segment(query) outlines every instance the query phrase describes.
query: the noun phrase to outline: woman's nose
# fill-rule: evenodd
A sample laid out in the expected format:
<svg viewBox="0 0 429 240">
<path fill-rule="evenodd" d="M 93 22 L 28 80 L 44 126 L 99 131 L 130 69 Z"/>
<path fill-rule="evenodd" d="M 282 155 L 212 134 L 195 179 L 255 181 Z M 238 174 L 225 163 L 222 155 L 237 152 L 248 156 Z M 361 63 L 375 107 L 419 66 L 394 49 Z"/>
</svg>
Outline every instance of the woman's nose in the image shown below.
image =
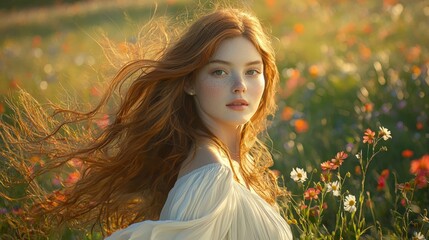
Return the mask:
<svg viewBox="0 0 429 240">
<path fill-rule="evenodd" d="M 246 92 L 247 88 L 243 77 L 239 74 L 235 74 L 233 77 L 233 92 L 236 93 L 242 93 Z"/>
</svg>

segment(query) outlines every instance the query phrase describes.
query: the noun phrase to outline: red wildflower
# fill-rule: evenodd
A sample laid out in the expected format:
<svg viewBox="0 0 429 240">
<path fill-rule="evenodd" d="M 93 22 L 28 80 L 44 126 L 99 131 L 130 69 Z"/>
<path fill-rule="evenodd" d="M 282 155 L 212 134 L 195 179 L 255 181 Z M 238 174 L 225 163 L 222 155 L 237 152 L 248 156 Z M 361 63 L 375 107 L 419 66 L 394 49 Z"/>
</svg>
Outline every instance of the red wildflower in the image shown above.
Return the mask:
<svg viewBox="0 0 429 240">
<path fill-rule="evenodd" d="M 323 210 L 324 209 L 327 209 L 328 207 L 328 205 L 325 201 L 322 205 Z"/>
<path fill-rule="evenodd" d="M 409 149 L 406 149 L 402 151 L 402 157 L 407 158 L 408 158 L 412 157 L 414 153 L 413 151 Z"/>
<path fill-rule="evenodd" d="M 374 132 L 370 129 L 366 129 L 366 130 L 363 137 L 363 143 L 373 144 L 372 143 L 374 142 L 375 136 L 375 132 Z"/>
<path fill-rule="evenodd" d="M 426 187 L 428 184 L 428 180 L 425 175 L 417 175 L 415 179 L 415 183 L 418 189 L 419 187 L 420 189 Z"/>
<path fill-rule="evenodd" d="M 385 178 L 381 176 L 380 176 L 377 181 L 377 190 L 380 191 L 384 189 L 386 184 L 386 178 Z"/>
<path fill-rule="evenodd" d="M 386 185 L 386 181 L 389 175 L 389 171 L 388 169 L 384 169 L 381 173 L 377 181 L 377 190 L 380 191 L 384 189 Z"/>
<path fill-rule="evenodd" d="M 318 194 L 320 194 L 320 190 L 316 188 L 311 188 L 307 189 L 304 193 L 304 198 L 307 200 L 318 199 Z"/>
<path fill-rule="evenodd" d="M 71 185 L 75 183 L 79 180 L 81 176 L 79 172 L 77 171 L 70 173 L 65 181 L 66 186 L 67 185 Z"/>
<path fill-rule="evenodd" d="M 417 130 L 421 130 L 425 127 L 424 126 L 422 122 L 417 122 L 416 124 L 416 128 Z"/>
</svg>

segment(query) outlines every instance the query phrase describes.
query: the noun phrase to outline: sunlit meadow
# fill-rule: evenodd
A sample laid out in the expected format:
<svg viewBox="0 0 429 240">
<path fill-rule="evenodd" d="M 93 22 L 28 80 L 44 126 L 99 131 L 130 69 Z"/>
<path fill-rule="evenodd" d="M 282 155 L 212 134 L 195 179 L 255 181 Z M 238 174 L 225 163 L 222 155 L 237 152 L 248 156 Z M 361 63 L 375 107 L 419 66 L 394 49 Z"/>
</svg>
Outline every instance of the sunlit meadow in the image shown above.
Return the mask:
<svg viewBox="0 0 429 240">
<path fill-rule="evenodd" d="M 298 239 L 428 239 L 429 175 L 429 1 L 369 0 L 261 0 L 248 3 L 275 37 L 273 43 L 276 50 L 281 82 L 278 98 L 279 111 L 273 119 L 269 130 L 276 171 L 288 194 L 280 199 L 284 214 Z M 6 117 L 11 111 L 5 102 L 23 88 L 43 103 L 48 99 L 55 102 L 67 101 L 88 104 L 95 104 L 103 91 L 104 81 L 113 73 L 101 47 L 104 33 L 116 43 L 116 49 L 126 55 L 136 41 L 139 28 L 156 10 L 156 15 L 180 16 L 195 5 L 190 1 L 159 1 L 158 7 L 148 1 L 117 0 L 109 1 L 81 1 L 71 4 L 56 4 L 35 8 L 0 10 L 0 121 L 9 121 Z M 24 210 L 21 201 L 0 197 L 0 239 L 16 239 L 16 229 Z M 61 198 L 60 188 L 78 181 L 81 162 L 73 158 L 62 172 L 49 174 L 43 178 L 43 186 L 57 193 L 56 197 Z M 5 178 L 13 173 L 7 161 L 0 157 L 1 179 L 0 192 L 17 199 L 24 195 L 25 185 L 15 185 L 11 188 Z M 84 236 L 88 239 L 101 239 L 100 233 L 88 234 L 89 229 L 69 230 L 64 233 L 68 240 Z M 43 165 L 45 160 L 39 156 L 30 156 L 29 170 L 35 170 Z M 94 124 L 101 129 L 109 123 L 109 115 L 104 115 Z M 22 238 L 44 237 L 35 233 L 20 233 Z"/>
</svg>

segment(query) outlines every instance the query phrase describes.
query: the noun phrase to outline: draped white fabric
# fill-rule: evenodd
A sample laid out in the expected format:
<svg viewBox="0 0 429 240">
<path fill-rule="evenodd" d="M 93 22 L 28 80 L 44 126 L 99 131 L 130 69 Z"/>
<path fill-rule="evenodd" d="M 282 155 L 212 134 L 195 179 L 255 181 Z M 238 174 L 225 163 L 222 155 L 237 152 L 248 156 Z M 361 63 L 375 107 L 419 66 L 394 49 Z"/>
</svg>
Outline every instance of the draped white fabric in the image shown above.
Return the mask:
<svg viewBox="0 0 429 240">
<path fill-rule="evenodd" d="M 231 168 L 219 163 L 212 163 L 199 168 L 179 178 L 169 194 L 161 213 L 160 221 L 145 221 L 133 224 L 125 229 L 116 232 L 106 239 L 109 240 L 132 240 L 136 239 L 165 240 L 190 240 L 194 239 L 199 240 L 281 240 L 292 239 L 291 231 L 289 226 L 276 210 L 255 193 L 233 180 Z"/>
</svg>

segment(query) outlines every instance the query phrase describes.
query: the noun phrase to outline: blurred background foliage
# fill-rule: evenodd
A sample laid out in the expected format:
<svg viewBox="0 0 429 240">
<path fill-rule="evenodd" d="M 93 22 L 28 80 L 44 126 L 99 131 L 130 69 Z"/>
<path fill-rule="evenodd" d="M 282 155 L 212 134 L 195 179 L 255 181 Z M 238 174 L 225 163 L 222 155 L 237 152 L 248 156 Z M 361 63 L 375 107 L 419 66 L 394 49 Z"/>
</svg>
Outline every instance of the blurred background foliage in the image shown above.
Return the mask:
<svg viewBox="0 0 429 240">
<path fill-rule="evenodd" d="M 416 159 L 429 152 L 429 0 L 402 1 L 398 0 L 257 0 L 247 2 L 274 36 L 273 44 L 276 50 L 281 83 L 278 99 L 279 108 L 270 128 L 275 166 L 285 177 L 287 186 L 292 192 L 296 186 L 289 182 L 289 173 L 293 167 L 301 167 L 309 172 L 320 168 L 320 163 L 330 159 L 339 151 L 346 151 L 350 156 L 344 163 L 341 171 L 359 175 L 358 163 L 354 155 L 363 148 L 362 136 L 365 129 L 378 130 L 379 126 L 387 127 L 392 133 L 393 139 L 387 143 L 388 151 L 375 160 L 371 168 L 367 188 L 373 195 L 379 216 L 387 216 L 395 201 L 391 201 L 396 181 L 393 176 L 387 180 L 385 188 L 377 189 L 377 180 L 381 172 L 386 169 L 397 176 L 397 183 L 410 180 L 410 161 Z M 71 97 L 78 102 L 95 104 L 100 97 L 106 77 L 112 75 L 100 44 L 103 32 L 116 43 L 118 51 L 129 51 L 127 43 L 135 43 L 140 27 L 154 14 L 155 4 L 151 1 L 111 0 L 73 1 L 46 0 L 37 2 L 21 0 L 17 1 L 1 1 L 0 9 L 0 115 L 11 112 L 4 102 L 19 88 L 23 88 L 43 103 L 49 100 L 59 102 Z M 158 1 L 156 15 L 175 17 L 192 10 L 196 6 L 195 2 L 184 0 Z M 0 199 L 1 214 L 19 214 L 19 205 Z M 416 200 L 424 209 L 429 207 L 429 192 L 427 186 L 416 193 Z M 356 191 L 351 180 L 346 188 L 352 193 Z M 389 218 L 383 218 L 382 222 L 389 224 Z M 330 225 L 328 217 L 325 224 Z"/>
</svg>

